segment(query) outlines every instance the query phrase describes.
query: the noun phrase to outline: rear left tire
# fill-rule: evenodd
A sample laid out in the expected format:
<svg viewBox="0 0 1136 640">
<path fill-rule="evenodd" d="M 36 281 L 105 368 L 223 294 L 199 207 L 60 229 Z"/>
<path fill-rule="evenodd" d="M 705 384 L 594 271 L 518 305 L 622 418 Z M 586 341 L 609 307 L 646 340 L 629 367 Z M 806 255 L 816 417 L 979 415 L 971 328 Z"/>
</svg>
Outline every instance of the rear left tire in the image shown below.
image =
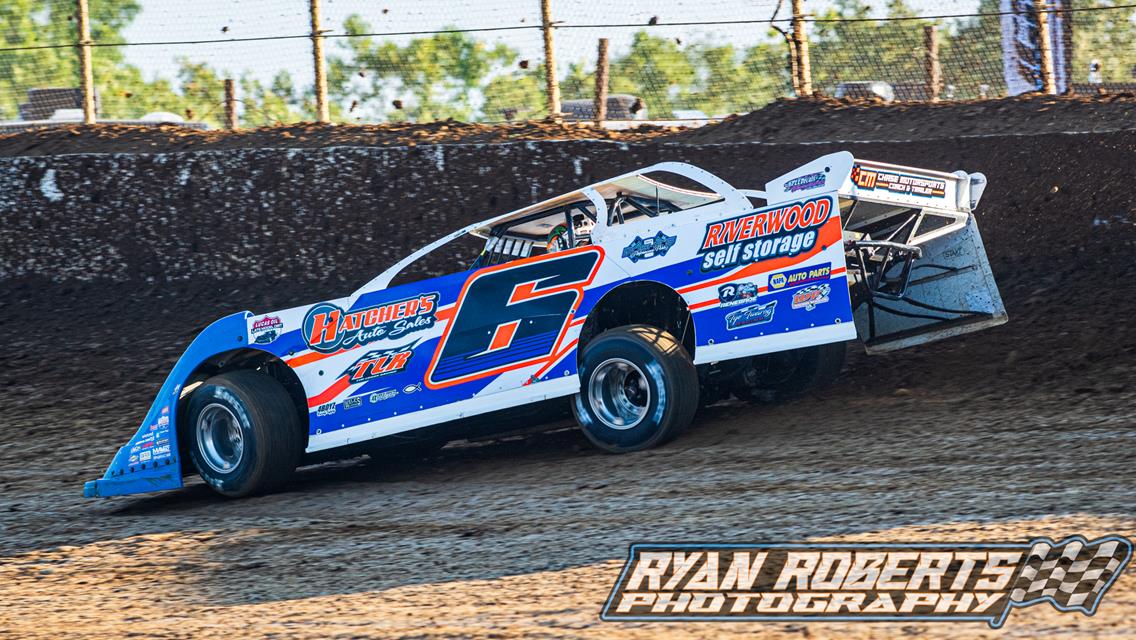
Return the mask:
<svg viewBox="0 0 1136 640">
<path fill-rule="evenodd" d="M 573 399 L 573 412 L 585 435 L 594 445 L 606 451 L 620 453 L 651 448 L 666 443 L 689 425 L 699 405 L 699 379 L 690 356 L 678 340 L 665 330 L 645 325 L 631 325 L 606 331 L 587 344 L 583 354 L 580 372 L 582 389 Z"/>
<path fill-rule="evenodd" d="M 270 376 L 252 370 L 238 370 L 211 377 L 193 392 L 186 411 L 190 458 L 203 479 L 217 492 L 230 498 L 269 492 L 279 487 L 290 478 L 300 459 L 301 450 L 299 434 L 302 427 L 296 408 L 284 387 Z"/>
</svg>

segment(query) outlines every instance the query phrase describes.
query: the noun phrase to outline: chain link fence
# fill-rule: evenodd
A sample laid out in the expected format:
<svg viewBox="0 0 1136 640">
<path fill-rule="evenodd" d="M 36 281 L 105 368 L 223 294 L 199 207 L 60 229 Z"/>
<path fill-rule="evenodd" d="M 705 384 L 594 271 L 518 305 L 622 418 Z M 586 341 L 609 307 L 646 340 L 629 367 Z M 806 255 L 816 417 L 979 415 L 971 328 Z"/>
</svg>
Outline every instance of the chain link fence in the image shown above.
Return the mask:
<svg viewBox="0 0 1136 640">
<path fill-rule="evenodd" d="M 897 101 L 954 100 L 1006 96 L 1004 21 L 1027 10 L 1033 0 L 806 0 L 625 0 L 621 2 L 548 0 L 552 23 L 543 24 L 541 1 L 485 0 L 456 4 L 451 0 L 194 0 L 5 0 L 0 6 L 0 123 L 82 119 L 80 5 L 89 5 L 93 94 L 98 121 L 174 120 L 222 127 L 231 108 L 244 126 L 317 120 L 320 94 L 315 72 L 312 1 L 319 3 L 327 111 L 333 122 L 359 123 L 443 120 L 494 122 L 543 118 L 550 112 L 545 35 L 550 30 L 561 111 L 568 118 L 593 118 L 599 40 L 607 39 L 607 119 L 696 120 L 751 111 L 777 99 L 803 93 L 801 44 L 805 42 L 812 93 L 841 97 L 874 97 Z M 1105 0 L 1053 0 L 1051 20 L 1060 12 L 1070 45 L 1065 63 L 1073 91 L 1136 90 L 1136 4 Z M 226 102 L 225 79 L 234 81 L 234 101 Z"/>
</svg>

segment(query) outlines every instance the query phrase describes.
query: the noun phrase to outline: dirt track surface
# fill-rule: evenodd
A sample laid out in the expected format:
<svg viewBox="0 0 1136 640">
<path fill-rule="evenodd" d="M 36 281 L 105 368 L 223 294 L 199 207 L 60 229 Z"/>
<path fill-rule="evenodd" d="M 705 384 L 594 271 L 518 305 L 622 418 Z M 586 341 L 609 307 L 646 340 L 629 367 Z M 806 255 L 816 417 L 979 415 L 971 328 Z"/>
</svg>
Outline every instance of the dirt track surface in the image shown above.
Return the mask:
<svg viewBox="0 0 1136 640">
<path fill-rule="evenodd" d="M 665 448 L 621 457 L 598 454 L 572 429 L 478 445 L 459 443 L 428 459 L 379 464 L 362 458 L 304 469 L 282 494 L 237 501 L 221 500 L 199 482 L 167 494 L 89 502 L 80 497 L 82 481 L 97 477 L 131 432 L 181 350 L 206 323 L 232 310 L 282 308 L 341 291 L 343 283 L 217 282 L 59 284 L 31 278 L 0 283 L 0 330 L 8 337 L 6 365 L 0 369 L 0 637 L 152 635 L 170 637 L 826 637 L 1132 637 L 1136 628 L 1136 568 L 1129 566 L 1092 618 L 1039 606 L 1015 611 L 1001 632 L 976 624 L 621 624 L 599 622 L 598 613 L 631 543 L 643 540 L 749 542 L 833 539 L 848 541 L 1023 541 L 1036 536 L 1136 534 L 1136 326 L 1130 321 L 1136 292 L 1130 175 L 1116 168 L 1131 148 L 1126 142 L 1088 148 L 1069 138 L 1051 154 L 1056 165 L 1037 177 L 991 183 L 990 215 L 981 219 L 1011 322 L 989 331 L 876 359 L 852 351 L 839 387 L 783 406 L 758 408 L 734 402 L 708 408 L 689 433 Z M 972 169 L 990 171 L 1012 163 L 1009 144 L 975 148 Z M 1084 160 L 1107 153 L 1109 170 L 1102 172 Z"/>
<path fill-rule="evenodd" d="M 807 624 L 656 625 L 602 623 L 597 616 L 630 542 L 648 540 L 775 541 L 831 538 L 846 540 L 1024 540 L 1037 535 L 1136 535 L 1132 405 L 1136 397 L 1136 328 L 1118 321 L 1113 302 L 1136 293 L 1131 277 L 1084 263 L 1079 272 L 1111 295 L 1062 306 L 1030 274 L 1000 273 L 1012 323 L 986 332 L 881 359 L 852 354 L 842 385 L 826 394 L 763 409 L 732 402 L 706 409 L 691 432 L 664 449 L 624 456 L 597 454 L 573 429 L 482 445 L 453 445 L 439 457 L 381 465 L 361 459 L 304 469 L 283 494 L 238 501 L 221 500 L 198 482 L 178 492 L 97 502 L 79 498 L 82 480 L 95 477 L 132 430 L 169 365 L 201 323 L 256 295 L 253 285 L 207 291 L 83 285 L 65 291 L 74 306 L 59 317 L 31 283 L 4 294 L 16 303 L 1 323 L 7 335 L 23 334 L 4 377 L 6 437 L 0 448 L 0 636 L 49 637 L 61 630 L 98 637 L 132 632 L 156 636 L 595 637 L 797 636 L 820 637 L 1130 635 L 1136 623 L 1136 571 L 1129 567 L 1093 619 L 1039 607 L 1014 612 L 1005 630 L 921 624 Z M 109 309 L 174 301 L 182 312 L 138 316 L 125 325 Z M 283 289 L 263 300 L 265 307 L 286 304 L 302 292 Z M 72 384 L 43 384 L 67 370 Z"/>
<path fill-rule="evenodd" d="M 827 99 L 780 100 L 754 112 L 691 130 L 647 126 L 627 131 L 611 131 L 583 123 L 534 121 L 500 125 L 473 124 L 450 121 L 421 124 L 341 125 L 302 124 L 246 129 L 234 133 L 222 130 L 202 131 L 168 125 L 152 127 L 120 125 L 68 126 L 0 136 L 0 156 L 33 156 L 72 153 L 133 153 L 260 148 L 305 148 L 339 146 L 412 146 L 428 144 L 481 144 L 541 140 L 607 140 L 629 142 L 722 143 L 748 141 L 788 143 L 848 140 L 873 141 L 917 140 L 968 135 L 1040 134 L 1058 132 L 1109 132 L 1136 128 L 1136 97 L 1128 93 L 1103 96 L 1029 96 L 979 101 L 882 105 L 876 102 Z"/>
</svg>

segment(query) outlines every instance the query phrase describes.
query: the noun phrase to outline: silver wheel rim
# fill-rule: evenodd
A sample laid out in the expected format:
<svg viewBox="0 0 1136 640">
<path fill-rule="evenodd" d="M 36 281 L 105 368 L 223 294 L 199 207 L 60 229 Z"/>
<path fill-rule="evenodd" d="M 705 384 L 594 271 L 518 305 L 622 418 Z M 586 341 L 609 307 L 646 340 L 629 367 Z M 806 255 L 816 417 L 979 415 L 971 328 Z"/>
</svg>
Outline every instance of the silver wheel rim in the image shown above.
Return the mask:
<svg viewBox="0 0 1136 640">
<path fill-rule="evenodd" d="M 587 391 L 590 404 L 599 420 L 609 428 L 620 430 L 632 429 L 641 422 L 647 413 L 651 398 L 650 386 L 644 373 L 637 365 L 623 358 L 611 358 L 601 363 L 591 374 Z"/>
<path fill-rule="evenodd" d="M 239 465 L 243 457 L 244 448 L 243 433 L 239 422 L 233 412 L 224 405 L 214 403 L 206 406 L 199 414 L 196 425 L 196 435 L 198 450 L 203 460 L 212 470 L 222 474 L 230 473 Z"/>
</svg>

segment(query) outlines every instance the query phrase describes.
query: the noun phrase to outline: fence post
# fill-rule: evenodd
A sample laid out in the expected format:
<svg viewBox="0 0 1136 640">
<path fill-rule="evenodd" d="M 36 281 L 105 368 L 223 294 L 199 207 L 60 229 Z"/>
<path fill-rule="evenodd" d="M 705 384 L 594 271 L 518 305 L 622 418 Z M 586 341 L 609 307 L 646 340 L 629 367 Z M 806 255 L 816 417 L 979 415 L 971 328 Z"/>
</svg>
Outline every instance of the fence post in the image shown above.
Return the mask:
<svg viewBox="0 0 1136 640">
<path fill-rule="evenodd" d="M 1052 53 L 1049 23 L 1049 6 L 1045 0 L 1033 0 L 1038 23 L 1038 43 L 1041 56 L 1041 64 L 1042 86 L 1044 93 L 1052 95 L 1057 94 L 1054 71 L 1054 65 Z"/>
<path fill-rule="evenodd" d="M 798 84 L 800 96 L 811 96 L 813 92 L 808 42 L 805 27 L 803 0 L 792 0 L 793 23 L 792 23 L 794 44 L 796 49 L 796 64 L 799 77 Z"/>
<path fill-rule="evenodd" d="M 786 35 L 785 38 L 788 46 L 789 56 L 788 64 L 791 78 L 791 84 L 794 95 L 801 96 L 800 75 L 798 68 L 797 53 L 796 43 L 791 35 Z"/>
<path fill-rule="evenodd" d="M 942 83 L 942 79 L 937 36 L 937 25 L 924 26 L 924 40 L 926 57 L 927 95 L 932 102 L 939 102 Z"/>
<path fill-rule="evenodd" d="M 79 40 L 78 46 L 81 75 L 83 122 L 87 124 L 94 124 L 96 120 L 92 61 L 91 54 L 91 41 L 88 4 L 87 0 L 77 0 Z"/>
<path fill-rule="evenodd" d="M 319 123 L 326 123 L 330 122 L 327 94 L 327 85 L 323 47 L 323 38 L 321 26 L 320 0 L 310 0 L 310 6 L 312 48 L 315 78 L 316 118 Z"/>
<path fill-rule="evenodd" d="M 231 130 L 236 130 L 239 126 L 236 109 L 235 84 L 233 80 L 228 78 L 223 80 L 224 90 L 225 116 L 225 121 L 226 129 Z"/>
<path fill-rule="evenodd" d="M 542 26 L 545 55 L 546 89 L 549 117 L 555 117 L 560 114 L 561 106 L 560 90 L 556 70 L 553 36 L 553 29 L 551 9 L 551 0 L 541 0 Z"/>
<path fill-rule="evenodd" d="M 596 126 L 602 126 L 607 117 L 608 76 L 609 76 L 608 54 L 609 40 L 605 38 L 600 38 L 598 44 L 597 65 L 595 79 L 595 102 L 594 107 Z"/>
</svg>

